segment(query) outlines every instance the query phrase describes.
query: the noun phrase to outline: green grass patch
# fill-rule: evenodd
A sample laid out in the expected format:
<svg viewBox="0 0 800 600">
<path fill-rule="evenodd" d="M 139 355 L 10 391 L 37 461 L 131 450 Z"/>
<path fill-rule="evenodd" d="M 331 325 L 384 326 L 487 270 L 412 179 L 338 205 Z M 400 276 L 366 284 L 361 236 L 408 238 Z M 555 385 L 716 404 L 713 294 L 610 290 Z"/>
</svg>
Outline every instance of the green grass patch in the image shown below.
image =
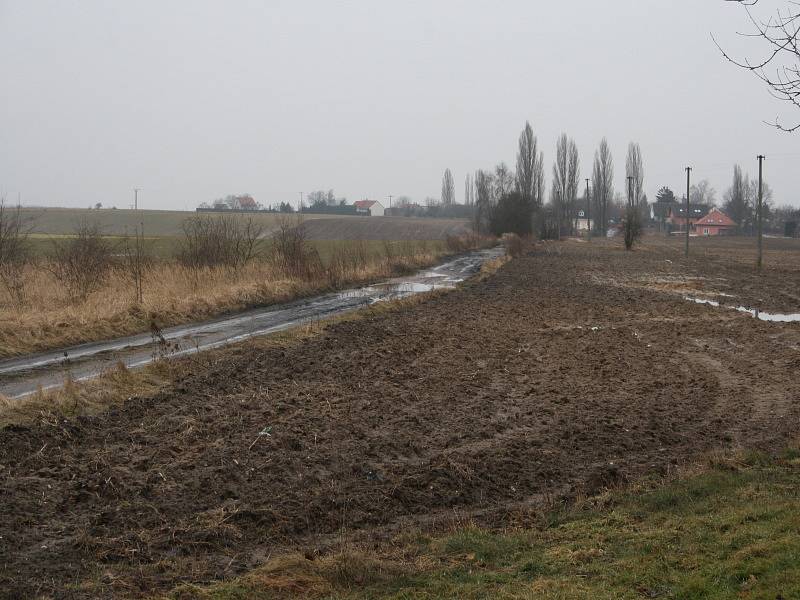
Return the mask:
<svg viewBox="0 0 800 600">
<path fill-rule="evenodd" d="M 184 587 L 171 593 L 171 598 L 207 598 L 212 599 L 305 597 L 347 599 L 518 598 L 569 599 L 672 598 L 689 599 L 770 598 L 800 598 L 800 467 L 797 450 L 790 450 L 778 462 L 760 454 L 747 454 L 735 466 L 717 465 L 706 472 L 642 490 L 618 492 L 602 499 L 594 508 L 577 508 L 542 519 L 537 528 L 496 533 L 469 526 L 442 538 L 406 537 L 381 554 L 335 555 L 312 561 L 297 557 L 273 561 L 243 578 L 209 587 Z"/>
</svg>

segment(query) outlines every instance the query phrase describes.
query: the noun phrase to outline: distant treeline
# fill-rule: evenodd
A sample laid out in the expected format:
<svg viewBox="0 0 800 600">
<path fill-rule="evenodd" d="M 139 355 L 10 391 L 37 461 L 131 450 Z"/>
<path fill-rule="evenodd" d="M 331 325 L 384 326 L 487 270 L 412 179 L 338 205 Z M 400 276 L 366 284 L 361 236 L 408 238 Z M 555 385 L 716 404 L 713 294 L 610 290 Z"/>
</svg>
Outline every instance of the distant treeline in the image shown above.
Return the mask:
<svg viewBox="0 0 800 600">
<path fill-rule="evenodd" d="M 227 206 L 203 206 L 196 208 L 196 212 L 203 213 L 224 213 L 228 214 L 233 213 L 244 213 L 248 214 L 257 213 L 291 213 L 295 211 L 289 203 L 281 203 L 280 205 L 267 207 L 260 206 L 253 208 L 231 208 Z"/>
</svg>

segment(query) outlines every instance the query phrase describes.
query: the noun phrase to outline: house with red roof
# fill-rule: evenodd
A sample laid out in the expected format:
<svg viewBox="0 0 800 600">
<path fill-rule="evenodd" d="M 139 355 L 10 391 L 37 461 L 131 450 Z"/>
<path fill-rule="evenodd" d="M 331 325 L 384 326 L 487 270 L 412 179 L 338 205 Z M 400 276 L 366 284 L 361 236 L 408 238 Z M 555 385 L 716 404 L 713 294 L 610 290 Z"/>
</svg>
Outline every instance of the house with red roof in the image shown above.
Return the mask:
<svg viewBox="0 0 800 600">
<path fill-rule="evenodd" d="M 365 214 L 371 216 L 384 216 L 384 209 L 383 205 L 376 201 L 368 200 L 362 200 L 354 202 L 354 205 L 358 214 Z"/>
<path fill-rule="evenodd" d="M 687 214 L 686 207 L 684 202 L 674 202 L 668 207 L 666 221 L 669 225 L 671 231 L 686 231 Z M 690 232 L 695 231 L 695 226 L 698 221 L 706 216 L 710 210 L 709 206 L 701 204 L 692 203 L 689 207 L 689 228 Z"/>
<path fill-rule="evenodd" d="M 706 215 L 693 223 L 694 230 L 699 234 L 707 236 L 711 236 L 724 235 L 732 232 L 736 229 L 737 225 L 733 220 L 724 213 L 718 209 L 714 208 Z"/>
</svg>

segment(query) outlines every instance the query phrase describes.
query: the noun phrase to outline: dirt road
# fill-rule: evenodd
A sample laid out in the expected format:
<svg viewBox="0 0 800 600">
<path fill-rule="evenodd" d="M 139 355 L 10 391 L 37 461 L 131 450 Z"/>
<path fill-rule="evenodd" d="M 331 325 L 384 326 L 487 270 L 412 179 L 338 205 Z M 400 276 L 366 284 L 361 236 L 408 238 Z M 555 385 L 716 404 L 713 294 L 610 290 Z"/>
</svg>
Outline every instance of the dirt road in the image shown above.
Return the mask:
<svg viewBox="0 0 800 600">
<path fill-rule="evenodd" d="M 650 473 L 663 473 L 712 449 L 745 446 L 773 451 L 798 434 L 800 382 L 800 323 L 766 323 L 748 315 L 683 300 L 685 286 L 701 282 L 706 292 L 735 289 L 740 277 L 745 291 L 755 288 L 746 269 L 705 259 L 681 263 L 668 248 L 653 246 L 631 254 L 600 244 L 563 243 L 540 246 L 529 256 L 512 261 L 493 276 L 399 310 L 333 326 L 320 335 L 282 348 L 265 348 L 254 342 L 226 350 L 186 375 L 171 391 L 152 398 L 134 398 L 98 417 L 4 429 L 0 434 L 0 588 L 7 596 L 41 594 L 59 597 L 142 596 L 188 581 L 202 582 L 238 574 L 286 548 L 298 547 L 310 553 L 346 539 L 374 540 L 402 530 L 471 517 L 494 526 L 518 522 L 544 502 Z M 762 276 L 766 288 L 793 285 L 797 273 L 791 265 Z"/>
<path fill-rule="evenodd" d="M 442 264 L 413 274 L 362 287 L 345 290 L 283 304 L 254 309 L 203 322 L 167 328 L 156 335 L 143 334 L 55 350 L 34 355 L 0 360 L 0 395 L 10 399 L 16 399 L 34 392 L 62 386 L 65 380 L 80 381 L 95 377 L 121 363 L 128 368 L 139 367 L 161 358 L 173 358 L 224 346 L 250 338 L 285 330 L 303 323 L 344 314 L 375 303 L 444 288 L 451 288 L 478 272 L 484 263 L 504 255 L 503 247 L 497 247 L 475 251 L 448 260 Z"/>
</svg>

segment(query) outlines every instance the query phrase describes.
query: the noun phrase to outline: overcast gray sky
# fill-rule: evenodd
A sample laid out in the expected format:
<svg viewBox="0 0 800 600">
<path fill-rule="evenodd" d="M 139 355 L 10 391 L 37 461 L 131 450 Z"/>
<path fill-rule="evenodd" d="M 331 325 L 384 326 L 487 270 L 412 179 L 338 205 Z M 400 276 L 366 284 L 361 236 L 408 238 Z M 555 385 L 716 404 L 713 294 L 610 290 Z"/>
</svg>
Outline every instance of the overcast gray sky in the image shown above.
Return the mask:
<svg viewBox="0 0 800 600">
<path fill-rule="evenodd" d="M 186 209 L 230 193 L 249 192 L 264 204 L 298 200 L 298 192 L 332 188 L 350 200 L 406 195 L 418 200 L 439 195 L 443 170 L 452 169 L 460 202 L 466 173 L 504 161 L 514 164 L 517 137 L 526 120 L 531 122 L 544 150 L 548 184 L 557 135 L 564 131 L 575 138 L 581 152 L 582 178 L 590 175 L 592 155 L 602 136 L 607 136 L 614 152 L 618 188 L 623 188 L 625 150 L 629 141 L 639 141 L 644 155 L 647 195 L 668 184 L 679 194 L 685 185 L 683 167 L 693 165 L 696 179 L 708 178 L 721 197 L 736 161 L 755 175 L 757 153 L 767 154 L 766 174 L 778 202 L 800 205 L 800 134 L 783 134 L 763 124 L 779 115 L 799 118 L 771 96 L 755 78 L 724 61 L 709 36 L 713 32 L 734 51 L 748 43 L 734 35 L 747 26 L 745 13 L 722 0 L 570 0 L 470 1 L 443 0 L 283 1 L 67 1 L 0 0 L 0 189 L 14 202 L 21 191 L 23 204 L 83 207 L 96 202 L 122 207 L 131 204 L 133 187 L 140 187 L 143 207 Z M 785 4 L 785 0 L 763 0 L 766 8 Z"/>
</svg>

